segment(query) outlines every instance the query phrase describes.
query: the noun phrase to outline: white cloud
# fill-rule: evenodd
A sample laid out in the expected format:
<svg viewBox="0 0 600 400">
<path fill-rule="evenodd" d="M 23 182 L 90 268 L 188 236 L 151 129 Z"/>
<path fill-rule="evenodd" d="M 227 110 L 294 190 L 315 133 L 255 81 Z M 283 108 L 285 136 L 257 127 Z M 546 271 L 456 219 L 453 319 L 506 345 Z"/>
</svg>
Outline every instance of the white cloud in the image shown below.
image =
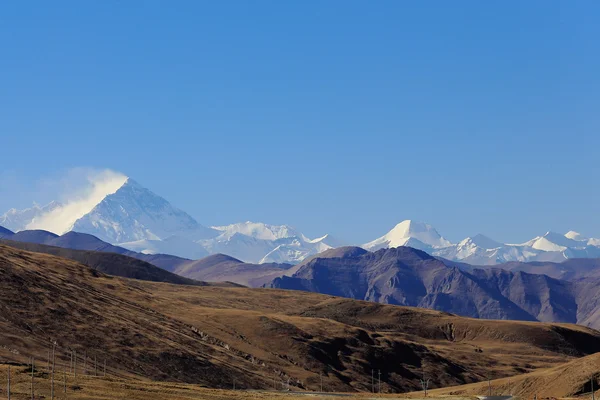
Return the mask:
<svg viewBox="0 0 600 400">
<path fill-rule="evenodd" d="M 49 188 L 63 187 L 61 195 L 61 206 L 35 219 L 27 225 L 26 229 L 43 229 L 58 234 L 62 234 L 70 230 L 75 221 L 89 212 L 108 195 L 117 191 L 127 181 L 127 176 L 111 170 L 98 170 L 86 168 L 76 168 L 71 170 L 60 180 L 47 180 L 42 184 Z"/>
</svg>

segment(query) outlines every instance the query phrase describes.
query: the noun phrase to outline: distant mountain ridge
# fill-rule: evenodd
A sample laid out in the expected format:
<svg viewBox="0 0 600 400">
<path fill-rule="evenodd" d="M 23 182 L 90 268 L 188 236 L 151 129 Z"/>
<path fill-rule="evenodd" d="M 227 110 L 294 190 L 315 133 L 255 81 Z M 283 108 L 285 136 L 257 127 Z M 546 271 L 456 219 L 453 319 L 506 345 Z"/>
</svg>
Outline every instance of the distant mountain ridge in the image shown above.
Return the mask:
<svg viewBox="0 0 600 400">
<path fill-rule="evenodd" d="M 398 247 L 368 252 L 348 248 L 343 252 L 325 257 L 316 256 L 299 265 L 291 276 L 283 276 L 275 279 L 266 287 L 306 291 L 389 304 L 421 307 L 472 317 L 490 319 L 507 319 L 549 322 L 564 322 L 577 323 L 600 329 L 600 312 L 597 306 L 600 302 L 600 278 L 575 281 L 560 280 L 545 275 L 494 268 L 479 269 L 474 267 L 469 270 L 455 266 L 450 266 L 422 251 L 408 247 Z"/>
<path fill-rule="evenodd" d="M 370 251 L 401 246 L 408 246 L 422 250 L 432 255 L 455 261 L 459 261 L 474 265 L 495 265 L 514 261 L 525 262 L 535 261 L 546 262 L 561 262 L 571 258 L 600 258 L 600 239 L 587 238 L 576 232 L 570 231 L 563 235 L 553 232 L 549 232 L 521 244 L 507 244 L 501 243 L 481 234 L 469 237 L 456 244 L 452 243 L 439 234 L 432 226 L 424 223 L 407 220 L 401 222 L 383 236 L 361 246 Z"/>
<path fill-rule="evenodd" d="M 67 230 L 53 233 L 62 234 L 68 231 L 87 233 L 111 244 L 144 254 L 170 254 L 189 259 L 199 259 L 212 254 L 226 254 L 248 263 L 288 263 L 297 264 L 314 255 L 347 244 L 327 234 L 313 240 L 288 225 L 274 225 L 249 221 L 227 225 L 208 227 L 201 224 L 188 214 L 130 178 L 121 177 L 112 189 L 82 214 L 65 215 L 67 207 L 56 201 L 42 207 L 36 205 L 24 210 L 12 209 L 0 216 L 0 225 L 15 232 L 34 229 L 53 230 L 44 226 L 50 214 L 55 216 L 49 220 L 62 221 L 62 217 L 66 218 L 61 227 L 71 224 Z M 551 231 L 520 244 L 501 243 L 481 234 L 466 238 L 458 243 L 453 243 L 443 237 L 432 225 L 405 219 L 382 236 L 361 246 L 369 251 L 402 246 L 417 248 L 437 257 L 477 265 L 493 265 L 511 262 L 560 262 L 573 258 L 600 258 L 600 239 L 587 238 L 575 231 L 570 231 L 563 235 Z"/>
</svg>

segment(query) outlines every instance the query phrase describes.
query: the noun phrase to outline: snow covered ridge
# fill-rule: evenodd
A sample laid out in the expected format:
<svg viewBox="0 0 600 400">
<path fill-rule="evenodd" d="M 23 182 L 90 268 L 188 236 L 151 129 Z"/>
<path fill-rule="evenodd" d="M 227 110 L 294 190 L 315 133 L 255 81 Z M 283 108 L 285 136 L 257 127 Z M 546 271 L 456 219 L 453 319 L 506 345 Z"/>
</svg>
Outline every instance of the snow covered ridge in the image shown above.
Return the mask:
<svg viewBox="0 0 600 400">
<path fill-rule="evenodd" d="M 600 258 L 600 239 L 587 238 L 576 232 L 570 231 L 563 235 L 555 232 L 548 232 L 522 244 L 503 244 L 480 234 L 465 239 L 456 244 L 451 243 L 443 237 L 430 225 L 414 221 L 406 220 L 397 225 L 385 235 L 371 242 L 364 244 L 363 248 L 373 251 L 383 248 L 403 246 L 408 246 L 422 250 L 432 255 L 476 265 L 492 265 L 512 261 L 547 261 L 560 262 L 570 258 Z"/>
<path fill-rule="evenodd" d="M 72 209 L 56 202 L 51 203 L 43 207 L 36 206 L 23 210 L 12 209 L 0 217 L 0 225 L 14 231 L 30 229 L 44 229 L 59 234 L 73 231 L 91 234 L 104 241 L 136 251 L 149 254 L 158 253 L 170 254 L 192 259 L 199 259 L 210 254 L 223 253 L 247 262 L 258 263 L 274 262 L 283 263 L 297 263 L 308 257 L 341 244 L 328 235 L 312 240 L 291 227 L 284 225 L 278 226 L 261 223 L 245 222 L 225 226 L 209 227 L 203 226 L 187 213 L 171 205 L 168 201 L 145 188 L 130 178 L 126 178 L 119 186 L 99 194 L 97 200 L 91 204 L 85 203 L 85 209 L 78 207 L 76 211 L 81 214 L 64 214 Z M 74 220 L 67 226 L 58 228 L 56 224 L 43 225 L 45 221 L 55 221 L 58 217 Z"/>
</svg>

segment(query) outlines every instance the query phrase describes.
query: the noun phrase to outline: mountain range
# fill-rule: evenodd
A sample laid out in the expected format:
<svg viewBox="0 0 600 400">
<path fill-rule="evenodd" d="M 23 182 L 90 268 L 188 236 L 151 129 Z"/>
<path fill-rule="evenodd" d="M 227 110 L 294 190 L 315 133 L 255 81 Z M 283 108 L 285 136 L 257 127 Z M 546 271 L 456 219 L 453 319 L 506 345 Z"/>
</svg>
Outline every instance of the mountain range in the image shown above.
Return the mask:
<svg viewBox="0 0 600 400">
<path fill-rule="evenodd" d="M 600 278 L 569 280 L 552 278 L 546 275 L 492 268 L 463 267 L 451 265 L 420 250 L 402 246 L 370 252 L 356 247 L 341 248 L 325 252 L 297 266 L 293 274 L 286 274 L 273 280 L 267 287 L 282 289 L 300 290 L 389 304 L 428 308 L 477 318 L 494 319 L 576 323 L 600 329 Z M 592 272 L 599 274 L 597 269 Z"/>
<path fill-rule="evenodd" d="M 250 221 L 228 225 L 207 227 L 201 224 L 188 214 L 128 177 L 114 192 L 107 193 L 98 203 L 94 204 L 77 219 L 64 215 L 67 208 L 61 203 L 54 201 L 43 207 L 37 205 L 23 210 L 12 209 L 0 216 L 0 225 L 17 232 L 33 228 L 51 230 L 43 225 L 50 214 L 76 221 L 65 230 L 55 234 L 73 231 L 90 234 L 104 241 L 139 253 L 152 254 L 169 254 L 193 260 L 202 258 L 212 254 L 226 254 L 243 262 L 256 264 L 283 263 L 297 264 L 318 253 L 347 244 L 329 235 L 311 239 L 289 225 L 274 225 Z M 437 257 L 475 265 L 493 265 L 511 262 L 560 262 L 574 258 L 600 258 L 600 239 L 587 238 L 573 231 L 562 234 L 549 232 L 520 244 L 508 244 L 499 242 L 480 234 L 469 237 L 455 244 L 441 235 L 431 225 L 406 219 L 398 224 L 386 234 L 361 246 L 370 251 L 401 246 L 417 248 Z"/>
<path fill-rule="evenodd" d="M 339 245 L 338 241 L 328 235 L 315 239 L 311 239 L 287 225 L 271 225 L 262 223 L 246 222 L 223 226 L 205 227 L 188 214 L 172 205 L 166 200 L 143 187 L 129 177 L 114 193 L 109 193 L 101 200 L 79 218 L 65 232 L 52 232 L 60 235 L 68 231 L 72 231 L 90 234 L 106 242 L 137 252 L 149 254 L 170 254 L 190 259 L 198 259 L 211 254 L 224 253 L 246 262 L 257 263 L 298 263 L 307 257 Z M 43 207 L 36 205 L 31 208 L 20 210 L 12 209 L 0 216 L 0 226 L 16 232 L 26 230 L 33 226 L 43 229 L 48 229 L 38 224 L 42 217 L 54 213 L 58 214 L 65 208 L 61 203 L 54 201 Z"/>
<path fill-rule="evenodd" d="M 406 220 L 398 224 L 391 230 L 380 238 L 362 245 L 364 249 L 372 251 L 401 246 L 408 246 L 422 250 L 432 255 L 446 259 L 476 265 L 495 265 L 513 261 L 526 262 L 534 261 L 547 262 L 560 262 L 573 258 L 600 258 L 600 239 L 587 238 L 576 232 L 570 231 L 563 235 L 555 232 L 547 232 L 524 243 L 518 244 L 507 244 L 498 242 L 482 234 L 478 234 L 472 237 L 468 237 L 456 244 L 452 243 L 439 234 L 430 224 Z"/>
<path fill-rule="evenodd" d="M 59 236 L 50 232 L 39 230 L 27 230 L 14 233 L 1 228 L 0 242 L 21 249 L 65 257 L 113 275 L 165 282 L 196 284 L 200 281 L 235 284 L 253 287 L 264 287 L 307 291 L 389 304 L 424 307 L 476 318 L 575 323 L 600 328 L 600 313 L 596 311 L 600 302 L 600 259 L 570 259 L 561 263 L 547 262 L 512 262 L 495 266 L 476 266 L 432 256 L 420 250 L 404 246 L 382 249 L 372 252 L 359 247 L 343 247 L 333 248 L 308 258 L 296 265 L 283 263 L 248 263 L 224 254 L 216 254 L 197 260 L 191 260 L 171 255 L 139 253 L 104 242 L 91 235 L 71 231 Z"/>
</svg>

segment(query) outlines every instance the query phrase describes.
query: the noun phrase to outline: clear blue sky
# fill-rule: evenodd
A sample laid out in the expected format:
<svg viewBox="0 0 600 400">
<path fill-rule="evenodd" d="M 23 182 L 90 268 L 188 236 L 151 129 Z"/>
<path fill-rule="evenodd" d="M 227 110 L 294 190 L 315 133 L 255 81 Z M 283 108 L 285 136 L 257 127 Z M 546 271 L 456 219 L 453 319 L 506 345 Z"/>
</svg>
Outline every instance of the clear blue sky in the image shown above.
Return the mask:
<svg viewBox="0 0 600 400">
<path fill-rule="evenodd" d="M 127 174 L 208 225 L 250 220 L 291 224 L 309 235 L 331 233 L 357 243 L 376 238 L 402 219 L 428 221 L 452 241 L 481 231 L 498 240 L 521 241 L 549 230 L 576 230 L 600 237 L 600 1 L 271 1 L 16 1 L 0 3 L 0 132 L 1 138 L 0 211 L 50 199 L 31 198 L 32 186 L 45 176 L 60 174 L 74 167 L 110 168 Z"/>
</svg>

